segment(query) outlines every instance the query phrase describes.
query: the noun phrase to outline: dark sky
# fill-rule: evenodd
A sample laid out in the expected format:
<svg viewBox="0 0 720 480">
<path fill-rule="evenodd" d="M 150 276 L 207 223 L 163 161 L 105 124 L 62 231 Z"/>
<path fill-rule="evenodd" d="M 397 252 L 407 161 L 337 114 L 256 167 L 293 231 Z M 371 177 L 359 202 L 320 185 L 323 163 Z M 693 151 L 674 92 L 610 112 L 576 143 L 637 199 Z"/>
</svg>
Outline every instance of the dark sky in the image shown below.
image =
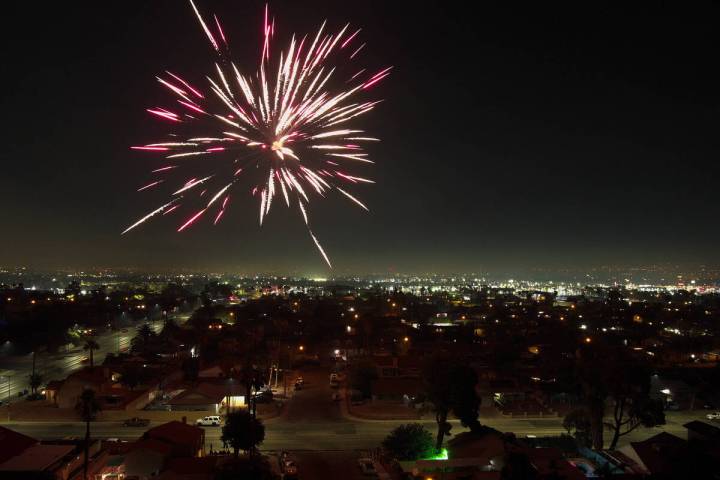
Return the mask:
<svg viewBox="0 0 720 480">
<path fill-rule="evenodd" d="M 336 195 L 312 205 L 313 227 L 336 266 L 335 272 L 517 271 L 521 269 L 580 267 L 606 264 L 719 263 L 718 176 L 720 172 L 719 41 L 720 8 L 710 2 L 620 2 L 574 2 L 581 6 L 530 8 L 482 2 L 476 11 L 465 6 L 472 2 L 346 1 L 286 1 L 270 4 L 277 18 L 278 47 L 291 32 L 312 32 L 326 17 L 334 28 L 348 21 L 362 28 L 368 44 L 362 63 L 377 67 L 395 65 L 393 75 L 374 92 L 385 101 L 361 123 L 384 141 L 370 150 L 377 165 L 360 169 L 379 183 L 354 190 L 373 210 L 367 214 Z M 113 266 L 328 273 L 297 213 L 276 203 L 264 228 L 257 226 L 257 206 L 248 199 L 234 203 L 220 227 L 205 223 L 181 234 L 174 233 L 181 218 L 162 218 L 121 238 L 120 233 L 129 224 L 164 201 L 162 192 L 134 192 L 147 180 L 154 161 L 128 147 L 155 140 L 167 130 L 143 111 L 147 106 L 168 104 L 170 98 L 153 77 L 168 68 L 200 82 L 215 59 L 188 3 L 181 0 L 109 2 L 25 2 L 2 13 L 1 152 L 0 264 L 47 266 Z M 222 19 L 238 63 L 249 67 L 257 63 L 263 3 L 254 0 L 228 1 L 197 0 L 204 13 L 216 12 Z"/>
</svg>

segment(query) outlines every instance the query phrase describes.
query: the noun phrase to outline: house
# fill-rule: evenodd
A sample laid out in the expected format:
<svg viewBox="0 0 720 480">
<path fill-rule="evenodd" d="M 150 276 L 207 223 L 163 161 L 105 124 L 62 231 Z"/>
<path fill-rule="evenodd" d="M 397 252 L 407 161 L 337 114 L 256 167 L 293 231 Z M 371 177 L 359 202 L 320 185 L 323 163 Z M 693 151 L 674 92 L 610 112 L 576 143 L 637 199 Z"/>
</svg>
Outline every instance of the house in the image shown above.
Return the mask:
<svg viewBox="0 0 720 480">
<path fill-rule="evenodd" d="M 178 421 L 172 421 L 147 430 L 141 438 L 146 439 L 158 440 L 171 446 L 170 457 L 200 457 L 204 455 L 205 434 L 204 429 Z"/>
<path fill-rule="evenodd" d="M 57 406 L 57 394 L 62 386 L 63 382 L 56 380 L 49 381 L 45 389 L 46 399 L 52 403 Z"/>
<path fill-rule="evenodd" d="M 713 443 L 716 445 L 720 445 L 720 428 L 707 423 L 695 420 L 684 424 L 683 426 L 687 429 L 687 440 L 690 442 Z"/>
<path fill-rule="evenodd" d="M 158 439 L 142 439 L 134 442 L 123 458 L 125 473 L 126 477 L 136 477 L 140 480 L 144 480 L 159 474 L 173 450 L 173 446 Z"/>
<path fill-rule="evenodd" d="M 422 381 L 418 378 L 379 378 L 372 381 L 371 386 L 371 391 L 372 401 L 386 401 L 402 403 L 407 405 L 423 391 Z"/>
<path fill-rule="evenodd" d="M 102 366 L 97 366 L 93 367 L 87 367 L 71 374 L 64 381 L 53 384 L 49 398 L 53 398 L 54 404 L 60 408 L 74 408 L 83 390 L 88 388 L 98 392 L 102 391 L 105 387 L 110 387 L 112 383 L 110 376 L 110 370 Z"/>
<path fill-rule="evenodd" d="M 104 366 L 87 367 L 71 374 L 64 380 L 50 382 L 46 389 L 46 397 L 56 406 L 60 408 L 74 408 L 82 391 L 88 388 L 94 390 L 103 410 L 140 410 L 153 401 L 158 394 L 160 380 L 153 381 L 144 387 L 132 389 L 125 388 L 117 381 L 119 374 L 114 373 L 110 367 Z M 167 370 L 162 373 L 165 381 L 175 380 L 179 375 L 177 370 Z"/>
<path fill-rule="evenodd" d="M 675 465 L 676 460 L 686 448 L 687 442 L 681 438 L 665 432 L 662 432 L 646 440 L 639 442 L 633 442 L 619 449 L 620 452 L 629 458 L 641 468 L 642 473 L 660 476 L 670 474 L 675 471 Z"/>
<path fill-rule="evenodd" d="M 558 478 L 566 480 L 586 480 L 585 474 L 576 466 L 563 457 L 562 452 L 557 448 L 524 448 L 520 451 L 527 456 L 531 464 L 536 470 L 539 479 L 550 478 L 554 479 Z"/>
<path fill-rule="evenodd" d="M 245 395 L 246 391 L 244 386 L 235 381 L 229 380 L 223 380 L 222 383 L 217 383 L 203 382 L 192 388 L 186 389 L 166 403 L 175 411 L 202 411 L 217 414 L 228 408 L 243 408 L 246 406 Z"/>
<path fill-rule="evenodd" d="M 400 462 L 404 469 L 421 478 L 442 478 L 448 480 L 473 479 L 500 479 L 503 471 L 508 454 L 515 453 L 525 456 L 536 474 L 535 478 L 540 479 L 585 480 L 585 476 L 581 470 L 563 456 L 562 450 L 555 448 L 534 448 L 523 443 L 514 438 L 491 429 L 487 429 L 483 432 L 463 432 L 453 437 L 448 443 L 448 458 L 423 460 L 412 462 Z"/>
<path fill-rule="evenodd" d="M 478 433 L 466 432 L 462 432 L 452 437 L 447 444 L 452 458 L 473 458 L 479 461 L 483 466 L 498 464 L 506 453 L 506 440 L 503 434 L 499 432 Z"/>
<path fill-rule="evenodd" d="M 60 480 L 65 480 L 76 478 L 83 466 L 83 441 L 73 440 L 40 441 L 5 428 L 0 427 L 0 478 L 5 479 L 54 478 Z M 90 464 L 103 458 L 99 440 L 89 445 Z M 93 468 L 89 468 L 89 473 L 93 473 Z"/>
<path fill-rule="evenodd" d="M 204 446 L 204 429 L 179 422 L 173 421 L 153 428 L 144 433 L 141 438 L 133 442 L 111 442 L 107 443 L 108 457 L 103 463 L 102 467 L 96 470 L 94 480 L 121 480 L 125 478 L 131 478 L 135 480 L 147 480 L 156 478 L 178 460 L 202 460 L 197 457 L 203 454 Z"/>
<path fill-rule="evenodd" d="M 41 473 L 48 474 L 60 480 L 64 480 L 68 478 L 68 472 L 64 471 L 70 460 L 75 457 L 74 453 L 76 448 L 72 445 L 50 445 L 36 444 L 24 450 L 1 464 L 0 465 L 0 478 L 22 478 L 22 476 L 37 476 Z"/>
<path fill-rule="evenodd" d="M 132 442 L 112 442 L 107 445 L 108 456 L 104 463 L 95 473 L 95 480 L 121 480 L 125 478 L 131 478 L 139 480 L 145 480 L 158 475 L 170 457 L 172 450 L 172 446 L 159 440 L 147 439 L 142 439 Z"/>
</svg>

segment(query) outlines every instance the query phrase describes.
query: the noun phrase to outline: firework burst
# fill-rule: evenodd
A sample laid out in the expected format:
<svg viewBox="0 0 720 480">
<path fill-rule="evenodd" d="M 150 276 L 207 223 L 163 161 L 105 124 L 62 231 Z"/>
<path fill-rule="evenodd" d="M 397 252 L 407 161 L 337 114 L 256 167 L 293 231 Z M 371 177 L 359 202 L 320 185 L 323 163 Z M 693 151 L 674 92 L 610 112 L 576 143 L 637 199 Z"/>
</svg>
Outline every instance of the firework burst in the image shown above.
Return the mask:
<svg viewBox="0 0 720 480">
<path fill-rule="evenodd" d="M 156 80 L 174 96 L 173 106 L 148 108 L 147 112 L 175 128 L 167 140 L 131 148 L 162 155 L 165 163 L 152 170 L 153 178 L 137 190 L 142 191 L 172 184 L 182 169 L 194 171 L 177 182 L 168 201 L 143 217 L 121 233 L 126 233 L 158 215 L 169 215 L 185 205 L 201 205 L 179 223 L 178 232 L 185 230 L 207 215 L 214 225 L 222 220 L 236 190 L 241 187 L 259 203 L 259 225 L 277 201 L 299 210 L 311 237 L 325 261 L 331 266 L 330 261 L 310 226 L 307 207 L 314 196 L 325 197 L 333 190 L 362 209 L 369 210 L 360 200 L 346 190 L 350 186 L 374 181 L 350 173 L 346 168 L 372 163 L 362 145 L 378 140 L 353 127 L 352 120 L 372 110 L 380 102 L 365 99 L 365 92 L 389 75 L 392 67 L 369 72 L 365 69 L 353 71 L 339 81 L 340 72 L 348 70 L 365 45 L 358 40 L 360 29 L 350 29 L 349 24 L 335 33 L 325 33 L 325 22 L 315 35 L 299 39 L 293 36 L 287 48 L 271 57 L 271 42 L 275 33 L 275 23 L 265 7 L 260 63 L 253 75 L 244 74 L 232 59 L 225 33 L 217 17 L 208 23 L 191 0 L 190 4 L 217 57 L 211 75 L 206 76 L 207 86 L 203 90 L 168 70 Z"/>
</svg>

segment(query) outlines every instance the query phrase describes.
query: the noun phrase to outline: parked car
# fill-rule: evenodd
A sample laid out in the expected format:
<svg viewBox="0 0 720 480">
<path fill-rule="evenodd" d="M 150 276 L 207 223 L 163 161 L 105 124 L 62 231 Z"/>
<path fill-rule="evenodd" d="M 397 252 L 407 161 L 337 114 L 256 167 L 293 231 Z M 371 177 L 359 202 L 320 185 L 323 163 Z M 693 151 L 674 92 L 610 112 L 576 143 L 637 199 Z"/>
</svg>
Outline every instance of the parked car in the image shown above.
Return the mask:
<svg viewBox="0 0 720 480">
<path fill-rule="evenodd" d="M 273 399 L 273 393 L 269 390 L 263 390 L 265 391 L 256 392 L 254 395 L 254 399 L 256 403 L 271 403 Z"/>
<path fill-rule="evenodd" d="M 196 420 L 196 425 L 201 426 L 220 426 L 221 422 L 221 420 L 219 416 L 206 416 L 204 417 Z"/>
<path fill-rule="evenodd" d="M 706 414 L 706 418 L 709 420 L 720 420 L 720 411 L 717 411 L 712 413 Z"/>
<path fill-rule="evenodd" d="M 680 409 L 680 407 L 676 402 L 670 401 L 666 403 L 665 409 L 668 411 L 679 411 Z"/>
<path fill-rule="evenodd" d="M 304 380 L 302 376 L 298 376 L 295 381 L 296 385 L 298 383 L 300 383 L 301 385 L 304 384 Z"/>
<path fill-rule="evenodd" d="M 300 383 L 296 382 L 294 385 L 294 390 L 301 390 L 303 385 L 304 384 Z"/>
<path fill-rule="evenodd" d="M 358 461 L 358 465 L 363 475 L 373 476 L 377 476 L 377 472 L 374 466 L 372 459 L 368 458 L 359 458 Z"/>
<path fill-rule="evenodd" d="M 151 420 L 137 417 L 133 417 L 128 419 L 123 422 L 123 426 L 130 427 L 145 427 L 149 425 L 150 421 Z"/>
</svg>

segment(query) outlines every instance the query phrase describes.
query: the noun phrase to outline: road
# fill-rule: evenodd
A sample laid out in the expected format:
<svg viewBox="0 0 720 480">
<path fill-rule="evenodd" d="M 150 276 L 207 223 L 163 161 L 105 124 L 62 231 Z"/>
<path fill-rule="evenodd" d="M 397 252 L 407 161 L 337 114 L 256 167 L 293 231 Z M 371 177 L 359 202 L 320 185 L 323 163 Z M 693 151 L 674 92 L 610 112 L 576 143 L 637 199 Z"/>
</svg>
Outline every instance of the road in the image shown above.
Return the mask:
<svg viewBox="0 0 720 480">
<path fill-rule="evenodd" d="M 52 354 L 44 352 L 36 354 L 36 370 L 42 377 L 44 385 L 53 380 L 62 380 L 75 371 L 87 365 L 88 352 L 81 347 L 77 347 L 63 352 Z M 21 356 L 0 356 L 0 401 L 5 402 L 9 399 L 13 401 L 18 399 L 17 393 L 25 389 L 29 389 L 28 379 L 32 371 L 32 353 Z M 138 327 L 128 327 L 130 328 L 115 331 L 105 330 L 92 337 L 101 347 L 93 352 L 95 364 L 101 364 L 108 353 L 116 353 L 128 349 Z M 163 321 L 147 322 L 157 333 L 161 333 L 163 326 Z M 173 317 L 178 323 L 182 323 L 188 319 L 189 315 L 179 315 Z"/>
</svg>

